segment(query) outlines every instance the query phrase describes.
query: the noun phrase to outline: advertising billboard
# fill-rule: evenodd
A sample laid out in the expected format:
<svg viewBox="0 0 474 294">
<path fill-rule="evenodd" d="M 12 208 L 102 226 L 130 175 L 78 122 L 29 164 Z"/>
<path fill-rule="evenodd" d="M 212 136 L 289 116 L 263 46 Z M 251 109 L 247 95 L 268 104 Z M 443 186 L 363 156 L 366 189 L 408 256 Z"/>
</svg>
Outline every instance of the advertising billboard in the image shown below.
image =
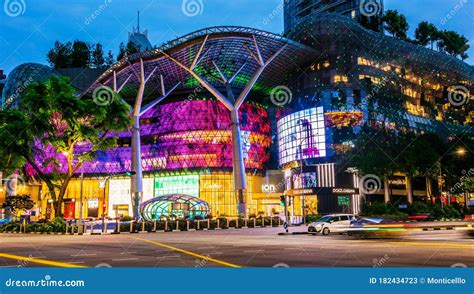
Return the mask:
<svg viewBox="0 0 474 294">
<path fill-rule="evenodd" d="M 324 112 L 323 107 L 318 107 L 297 112 L 289 115 L 283 118 L 278 121 L 279 158 L 280 165 L 283 165 L 293 161 L 297 161 L 303 159 L 317 158 L 326 156 L 326 140 L 325 135 Z"/>
</svg>

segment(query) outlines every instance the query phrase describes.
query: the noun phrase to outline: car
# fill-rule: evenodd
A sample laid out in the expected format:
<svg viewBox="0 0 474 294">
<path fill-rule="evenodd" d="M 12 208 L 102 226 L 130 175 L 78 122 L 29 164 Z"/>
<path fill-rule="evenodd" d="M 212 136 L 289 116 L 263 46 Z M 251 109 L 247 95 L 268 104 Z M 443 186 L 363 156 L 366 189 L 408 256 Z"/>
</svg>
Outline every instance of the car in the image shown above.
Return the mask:
<svg viewBox="0 0 474 294">
<path fill-rule="evenodd" d="M 349 227 L 350 229 L 351 221 L 356 217 L 351 214 L 332 214 L 321 217 L 318 221 L 310 223 L 308 227 L 308 233 L 320 233 L 324 235 L 328 235 L 331 233 L 341 233 L 346 232 Z"/>
</svg>

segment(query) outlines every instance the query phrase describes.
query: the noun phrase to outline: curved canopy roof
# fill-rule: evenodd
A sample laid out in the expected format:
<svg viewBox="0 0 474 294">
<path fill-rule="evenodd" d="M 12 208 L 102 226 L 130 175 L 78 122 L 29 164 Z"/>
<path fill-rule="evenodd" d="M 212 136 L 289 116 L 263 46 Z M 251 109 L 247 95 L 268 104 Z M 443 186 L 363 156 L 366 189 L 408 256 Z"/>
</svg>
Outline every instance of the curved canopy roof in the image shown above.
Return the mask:
<svg viewBox="0 0 474 294">
<path fill-rule="evenodd" d="M 187 67 L 193 67 L 195 72 L 217 88 L 222 88 L 221 73 L 229 78 L 236 75 L 231 84 L 234 90 L 244 88 L 248 84 L 260 65 L 258 61 L 260 55 L 264 61 L 269 60 L 276 52 L 284 48 L 281 52 L 267 67 L 254 86 L 253 90 L 265 95 L 270 93 L 272 88 L 282 84 L 287 76 L 298 71 L 315 58 L 316 51 L 306 46 L 275 34 L 249 28 L 229 26 L 223 27 L 213 27 L 200 30 L 171 41 L 158 48 L 126 57 L 103 73 L 91 87 L 86 94 L 91 94 L 94 88 L 103 85 L 113 88 L 114 82 L 114 71 L 116 75 L 116 84 L 118 89 L 122 88 L 120 94 L 128 102 L 134 101 L 138 88 L 140 76 L 140 58 L 144 61 L 145 76 L 151 75 L 146 85 L 144 96 L 144 100 L 150 100 L 161 96 L 161 80 L 160 75 L 162 75 L 165 89 L 169 89 L 180 83 L 175 92 L 194 92 L 199 85 L 198 81 L 184 69 L 176 64 L 170 57 L 178 61 Z"/>
<path fill-rule="evenodd" d="M 204 217 L 211 212 L 209 204 L 205 201 L 199 198 L 187 195 L 179 194 L 171 194 L 153 198 L 145 202 L 140 205 L 140 212 L 143 218 L 148 221 L 152 221 L 158 219 L 163 216 L 167 216 L 174 215 L 179 218 L 190 218 L 192 219 L 197 216 Z"/>
</svg>

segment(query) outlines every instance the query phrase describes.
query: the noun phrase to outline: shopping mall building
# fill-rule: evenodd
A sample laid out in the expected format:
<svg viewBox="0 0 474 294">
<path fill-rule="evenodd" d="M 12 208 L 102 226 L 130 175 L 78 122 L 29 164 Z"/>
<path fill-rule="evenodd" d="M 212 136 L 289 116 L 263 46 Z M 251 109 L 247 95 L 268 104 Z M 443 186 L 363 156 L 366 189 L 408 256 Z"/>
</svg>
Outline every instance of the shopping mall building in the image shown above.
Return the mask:
<svg viewBox="0 0 474 294">
<path fill-rule="evenodd" d="M 287 22 L 285 37 L 245 27 L 213 27 L 200 30 L 171 41 L 160 47 L 126 57 L 98 76 L 93 83 L 79 91 L 82 97 L 93 97 L 99 89 L 116 91 L 133 108 L 134 126 L 130 132 L 119 133 L 118 147 L 98 154 L 95 160 L 84 164 L 83 199 L 84 217 L 132 215 L 134 196 L 140 196 L 140 204 L 165 195 L 187 195 L 207 203 L 213 216 L 236 216 L 242 213 L 271 215 L 281 213 L 280 196 L 287 194 L 290 214 L 296 216 L 334 212 L 358 212 L 363 200 L 384 201 L 384 189 L 382 185 L 369 196 L 360 188 L 358 172 L 341 161 L 342 155 L 353 147 L 356 137 L 364 124 L 377 128 L 386 127 L 397 131 L 432 132 L 448 137 L 472 131 L 473 118 L 472 99 L 474 76 L 474 67 L 454 57 L 406 42 L 363 27 L 356 20 L 360 14 L 346 11 L 343 15 L 318 11 Z M 3 94 L 3 107 L 14 107 L 20 98 L 17 89 L 30 80 L 38 80 L 53 75 L 68 75 L 38 64 L 26 64 L 18 67 L 8 76 Z M 403 174 L 395 174 L 389 183 L 393 200 L 405 202 L 424 200 L 437 194 L 427 195 L 423 179 L 413 179 L 414 199 L 407 199 L 406 179 Z M 23 194 L 30 193 L 37 201 L 37 215 L 49 217 L 52 210 L 52 203 L 46 186 L 38 182 L 34 186 L 30 181 L 23 189 Z M 81 183 L 79 170 L 76 178 L 69 186 L 64 205 L 64 216 L 70 218 L 79 217 Z M 168 211 L 181 217 L 188 217 L 189 203 L 171 203 Z M 457 104 L 450 101 L 451 94 L 461 88 L 466 90 L 467 101 Z M 38 165 L 53 154 L 61 161 L 65 160 L 62 155 L 46 149 L 45 154 L 37 156 Z M 297 11 L 286 2 L 285 18 L 291 17 L 291 11 Z M 134 171 L 132 178 L 123 175 L 128 171 Z M 351 5 L 356 12 L 359 5 Z"/>
</svg>

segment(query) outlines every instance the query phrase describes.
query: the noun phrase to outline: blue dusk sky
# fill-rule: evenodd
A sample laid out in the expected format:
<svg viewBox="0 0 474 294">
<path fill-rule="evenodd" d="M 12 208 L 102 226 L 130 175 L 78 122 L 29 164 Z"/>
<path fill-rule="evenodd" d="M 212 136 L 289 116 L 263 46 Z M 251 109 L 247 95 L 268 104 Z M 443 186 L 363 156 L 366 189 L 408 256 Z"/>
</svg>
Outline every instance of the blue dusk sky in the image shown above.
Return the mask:
<svg viewBox="0 0 474 294">
<path fill-rule="evenodd" d="M 128 33 L 137 22 L 137 10 L 141 11 L 141 30 L 149 30 L 149 39 L 153 45 L 158 45 L 180 36 L 205 27 L 223 25 L 235 25 L 252 27 L 276 33 L 283 33 L 283 17 L 282 0 L 132 0 L 1 0 L 3 5 L 0 11 L 0 66 L 7 74 L 17 65 L 27 62 L 35 62 L 47 64 L 46 55 L 56 40 L 71 41 L 78 39 L 93 43 L 102 42 L 105 51 L 111 50 L 116 55 L 120 42 L 127 42 Z M 385 0 L 385 9 L 396 9 L 407 16 L 410 24 L 410 35 L 412 35 L 417 23 L 423 20 L 431 21 L 441 29 L 454 30 L 464 34 L 471 42 L 469 63 L 474 64 L 474 0 Z M 185 9 L 182 3 L 187 1 L 192 3 Z"/>
</svg>

